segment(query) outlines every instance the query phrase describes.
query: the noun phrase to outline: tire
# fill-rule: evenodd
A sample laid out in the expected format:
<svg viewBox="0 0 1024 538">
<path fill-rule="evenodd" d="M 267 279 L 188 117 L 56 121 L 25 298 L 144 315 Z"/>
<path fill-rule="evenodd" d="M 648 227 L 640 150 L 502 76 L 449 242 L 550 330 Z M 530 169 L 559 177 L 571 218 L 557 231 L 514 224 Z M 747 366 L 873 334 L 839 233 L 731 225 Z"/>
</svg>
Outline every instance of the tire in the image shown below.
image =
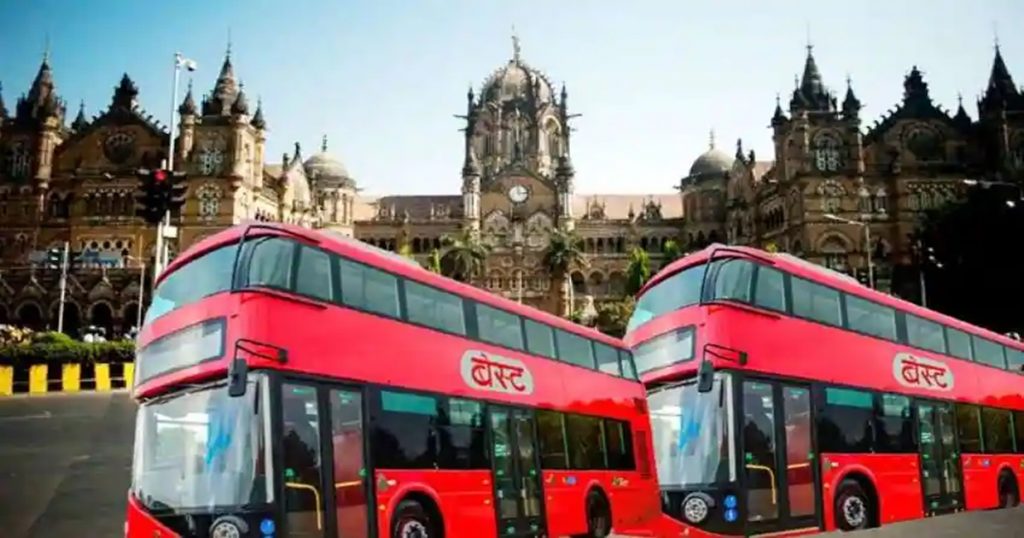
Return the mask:
<svg viewBox="0 0 1024 538">
<path fill-rule="evenodd" d="M 604 538 L 610 535 L 612 526 L 611 511 L 609 503 L 604 495 L 596 490 L 591 490 L 588 494 L 586 501 L 587 533 L 585 536 L 589 538 Z"/>
<path fill-rule="evenodd" d="M 875 508 L 872 500 L 857 481 L 848 478 L 842 482 L 837 489 L 834 507 L 834 516 L 836 526 L 843 531 L 862 530 L 870 527 Z"/>
<path fill-rule="evenodd" d="M 418 502 L 414 500 L 404 500 L 398 506 L 392 518 L 391 533 L 392 538 L 440 538 L 440 534 L 437 530 L 440 522 L 435 522 L 428 511 Z"/>
<path fill-rule="evenodd" d="M 1014 507 L 1020 504 L 1020 495 L 1018 486 L 1012 473 L 1002 472 L 998 482 L 999 508 L 1009 508 Z"/>
</svg>

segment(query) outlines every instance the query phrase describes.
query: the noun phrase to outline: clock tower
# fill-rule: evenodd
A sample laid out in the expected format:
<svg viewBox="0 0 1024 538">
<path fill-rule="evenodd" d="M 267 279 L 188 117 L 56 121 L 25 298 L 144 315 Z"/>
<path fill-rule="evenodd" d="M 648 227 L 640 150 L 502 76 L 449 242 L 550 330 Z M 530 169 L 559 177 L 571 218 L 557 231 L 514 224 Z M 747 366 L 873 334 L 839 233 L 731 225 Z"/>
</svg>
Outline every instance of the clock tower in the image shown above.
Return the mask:
<svg viewBox="0 0 1024 538">
<path fill-rule="evenodd" d="M 478 96 L 471 88 L 468 92 L 466 113 L 458 117 L 465 119 L 465 163 L 463 167 L 463 226 L 478 232 L 481 240 L 490 246 L 491 254 L 487 262 L 488 280 L 500 279 L 508 284 L 499 287 L 506 296 L 537 305 L 548 296 L 548 289 L 538 284 L 548 280 L 541 262 L 552 228 L 572 228 L 572 170 L 568 164 L 569 134 L 566 89 L 556 92 L 546 76 L 526 63 L 521 57 L 518 39 L 513 36 L 513 53 L 511 59 L 492 73 L 484 83 Z"/>
</svg>

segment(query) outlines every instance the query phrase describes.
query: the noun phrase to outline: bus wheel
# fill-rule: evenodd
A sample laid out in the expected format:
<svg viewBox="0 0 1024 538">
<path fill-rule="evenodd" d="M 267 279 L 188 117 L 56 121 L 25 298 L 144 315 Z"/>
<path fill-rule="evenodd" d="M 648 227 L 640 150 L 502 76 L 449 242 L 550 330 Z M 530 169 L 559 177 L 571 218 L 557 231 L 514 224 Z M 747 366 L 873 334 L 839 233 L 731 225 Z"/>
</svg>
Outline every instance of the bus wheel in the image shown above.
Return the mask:
<svg viewBox="0 0 1024 538">
<path fill-rule="evenodd" d="M 1020 495 L 1016 481 L 1012 473 L 1003 471 L 1000 475 L 998 490 L 1000 503 L 998 508 L 1008 508 L 1017 506 L 1020 502 Z"/>
<path fill-rule="evenodd" d="M 435 524 L 428 513 L 420 503 L 414 500 L 404 500 L 398 506 L 393 517 L 392 526 L 392 538 L 435 538 L 440 536 L 435 530 Z"/>
<path fill-rule="evenodd" d="M 594 538 L 603 538 L 609 536 L 611 532 L 611 516 L 609 503 L 603 494 L 596 490 L 591 490 L 588 494 L 586 504 L 586 509 L 588 529 L 587 537 Z"/>
<path fill-rule="evenodd" d="M 871 500 L 857 481 L 849 479 L 844 481 L 838 486 L 834 509 L 836 524 L 839 528 L 845 531 L 865 529 L 869 527 L 873 508 Z"/>
</svg>

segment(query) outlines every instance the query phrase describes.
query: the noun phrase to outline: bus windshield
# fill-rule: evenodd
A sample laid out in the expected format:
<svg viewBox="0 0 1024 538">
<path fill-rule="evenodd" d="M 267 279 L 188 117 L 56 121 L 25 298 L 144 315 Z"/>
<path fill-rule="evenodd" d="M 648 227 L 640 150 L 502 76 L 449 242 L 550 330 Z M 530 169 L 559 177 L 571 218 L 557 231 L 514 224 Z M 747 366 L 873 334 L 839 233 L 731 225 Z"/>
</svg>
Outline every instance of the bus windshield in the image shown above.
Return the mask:
<svg viewBox="0 0 1024 538">
<path fill-rule="evenodd" d="M 729 374 L 717 374 L 713 390 L 707 393 L 699 393 L 695 381 L 656 390 L 649 394 L 648 401 L 652 426 L 652 436 L 659 483 L 661 487 L 685 488 L 730 482 L 736 479 L 734 439 L 731 433 L 732 415 L 732 392 Z"/>
<path fill-rule="evenodd" d="M 249 507 L 271 502 L 273 497 L 269 470 L 269 419 L 266 411 L 268 394 L 265 375 L 250 375 L 247 392 L 242 397 L 230 397 L 224 382 L 177 394 L 141 405 L 137 418 L 132 490 L 137 499 L 155 514 L 197 510 L 209 511 L 229 507 Z"/>
<path fill-rule="evenodd" d="M 627 332 L 632 331 L 652 320 L 676 310 L 699 302 L 699 296 L 705 271 L 705 265 L 699 265 L 679 272 L 665 279 L 644 292 L 638 299 L 633 313 L 627 325 Z"/>
<path fill-rule="evenodd" d="M 146 325 L 161 316 L 182 306 L 199 300 L 210 295 L 230 289 L 237 245 L 232 244 L 215 249 L 178 268 L 167 276 L 156 288 L 150 305 L 146 312 L 145 319 Z"/>
</svg>

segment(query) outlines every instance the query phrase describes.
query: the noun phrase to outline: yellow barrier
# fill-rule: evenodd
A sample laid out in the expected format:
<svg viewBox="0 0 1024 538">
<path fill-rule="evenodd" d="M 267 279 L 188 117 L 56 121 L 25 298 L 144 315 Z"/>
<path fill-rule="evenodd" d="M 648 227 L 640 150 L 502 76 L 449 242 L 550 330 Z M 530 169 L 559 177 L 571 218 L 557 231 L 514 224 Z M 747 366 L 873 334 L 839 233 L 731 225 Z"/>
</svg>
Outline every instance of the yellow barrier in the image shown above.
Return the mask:
<svg viewBox="0 0 1024 538">
<path fill-rule="evenodd" d="M 14 368 L 10 366 L 0 366 L 0 396 L 9 396 L 13 394 L 13 378 Z"/>
<path fill-rule="evenodd" d="M 81 365 L 76 363 L 70 364 L 62 364 L 62 392 L 77 392 L 80 390 L 81 382 Z"/>
<path fill-rule="evenodd" d="M 111 391 L 111 381 L 109 364 L 103 363 L 96 363 L 94 376 L 95 378 L 95 391 Z"/>
<path fill-rule="evenodd" d="M 48 374 L 48 366 L 45 364 L 38 364 L 29 366 L 29 393 L 46 393 L 48 382 L 47 378 Z"/>
<path fill-rule="evenodd" d="M 124 363 L 123 368 L 123 376 L 125 383 L 125 388 L 130 390 L 133 386 L 134 376 L 134 363 Z"/>
</svg>

